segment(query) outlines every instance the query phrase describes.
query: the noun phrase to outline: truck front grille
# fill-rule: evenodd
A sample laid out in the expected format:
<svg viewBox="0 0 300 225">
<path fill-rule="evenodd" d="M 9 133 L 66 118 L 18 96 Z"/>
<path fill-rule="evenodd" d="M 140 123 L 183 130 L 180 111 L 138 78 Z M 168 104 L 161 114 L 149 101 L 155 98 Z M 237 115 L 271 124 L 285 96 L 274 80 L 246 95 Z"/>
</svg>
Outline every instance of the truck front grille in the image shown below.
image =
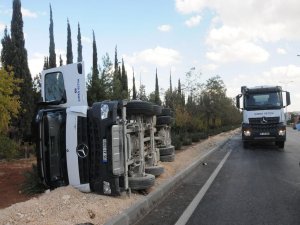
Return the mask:
<svg viewBox="0 0 300 225">
<path fill-rule="evenodd" d="M 249 123 L 252 125 L 263 125 L 278 124 L 279 122 L 279 117 L 261 117 L 257 118 L 249 118 Z"/>
</svg>

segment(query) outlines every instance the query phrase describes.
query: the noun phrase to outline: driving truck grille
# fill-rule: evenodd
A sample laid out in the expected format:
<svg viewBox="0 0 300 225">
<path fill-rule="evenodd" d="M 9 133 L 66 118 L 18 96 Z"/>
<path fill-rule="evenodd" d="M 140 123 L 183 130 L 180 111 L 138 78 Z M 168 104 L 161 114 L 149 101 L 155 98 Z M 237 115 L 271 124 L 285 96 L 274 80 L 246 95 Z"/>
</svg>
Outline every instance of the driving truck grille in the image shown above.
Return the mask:
<svg viewBox="0 0 300 225">
<path fill-rule="evenodd" d="M 275 124 L 279 123 L 279 117 L 262 117 L 258 118 L 249 118 L 249 122 L 251 125 L 256 124 Z"/>
<path fill-rule="evenodd" d="M 77 124 L 77 128 L 78 126 L 77 132 L 78 144 L 83 144 L 87 145 L 88 144 L 87 129 L 87 118 L 85 117 L 78 117 Z M 90 182 L 89 181 L 89 156 L 85 158 L 82 158 L 78 157 L 79 173 L 80 178 L 80 182 L 81 184 Z"/>
<path fill-rule="evenodd" d="M 278 127 L 279 121 L 279 117 L 261 117 L 259 118 L 249 118 L 249 122 L 253 131 L 262 132 L 272 132 L 270 133 L 276 132 Z"/>
</svg>

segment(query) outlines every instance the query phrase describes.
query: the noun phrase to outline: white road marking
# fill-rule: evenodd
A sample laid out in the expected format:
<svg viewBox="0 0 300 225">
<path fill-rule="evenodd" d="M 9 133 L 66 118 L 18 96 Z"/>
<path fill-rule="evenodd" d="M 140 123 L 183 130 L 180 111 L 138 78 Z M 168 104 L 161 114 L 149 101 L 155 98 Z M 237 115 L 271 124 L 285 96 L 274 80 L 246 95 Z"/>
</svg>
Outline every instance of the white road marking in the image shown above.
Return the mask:
<svg viewBox="0 0 300 225">
<path fill-rule="evenodd" d="M 178 220 L 175 225 L 185 225 L 188 221 L 191 216 L 200 202 L 211 185 L 221 169 L 225 163 L 230 154 L 231 154 L 232 150 L 230 150 L 225 156 L 217 167 L 214 171 L 201 189 L 193 200 L 186 209 Z"/>
</svg>

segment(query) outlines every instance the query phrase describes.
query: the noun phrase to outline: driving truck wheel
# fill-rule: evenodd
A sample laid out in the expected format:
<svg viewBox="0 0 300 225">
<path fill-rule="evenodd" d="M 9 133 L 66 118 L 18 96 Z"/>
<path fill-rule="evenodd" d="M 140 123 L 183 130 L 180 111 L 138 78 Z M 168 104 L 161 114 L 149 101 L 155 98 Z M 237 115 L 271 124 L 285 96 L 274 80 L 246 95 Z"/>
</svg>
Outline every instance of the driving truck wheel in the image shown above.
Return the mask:
<svg viewBox="0 0 300 225">
<path fill-rule="evenodd" d="M 171 124 L 172 120 L 170 116 L 158 116 L 157 118 L 156 125 L 167 125 Z"/>
<path fill-rule="evenodd" d="M 129 187 L 133 190 L 142 190 L 147 189 L 153 186 L 155 181 L 155 176 L 151 174 L 147 174 L 147 172 L 144 176 L 140 177 L 128 177 Z"/>
<path fill-rule="evenodd" d="M 168 155 L 160 156 L 160 161 L 163 162 L 173 162 L 175 159 L 175 152 L 174 154 Z"/>
<path fill-rule="evenodd" d="M 247 141 L 243 141 L 243 147 L 244 149 L 248 149 L 249 147 L 249 143 Z"/>
<path fill-rule="evenodd" d="M 151 174 L 155 176 L 157 176 L 161 175 L 164 171 L 164 167 L 160 166 L 152 166 L 150 167 L 146 167 L 145 170 L 146 173 Z"/>
<path fill-rule="evenodd" d="M 285 142 L 283 141 L 280 141 L 276 142 L 276 144 L 279 148 L 283 149 L 285 144 Z"/>
<path fill-rule="evenodd" d="M 171 145 L 172 146 L 167 147 L 159 148 L 160 156 L 171 155 L 175 153 L 175 147 Z"/>
<path fill-rule="evenodd" d="M 143 101 L 137 100 L 132 100 L 127 103 L 127 109 L 126 113 L 128 116 L 133 115 L 141 115 L 152 116 L 154 115 L 154 111 L 153 106 L 151 103 Z"/>
</svg>

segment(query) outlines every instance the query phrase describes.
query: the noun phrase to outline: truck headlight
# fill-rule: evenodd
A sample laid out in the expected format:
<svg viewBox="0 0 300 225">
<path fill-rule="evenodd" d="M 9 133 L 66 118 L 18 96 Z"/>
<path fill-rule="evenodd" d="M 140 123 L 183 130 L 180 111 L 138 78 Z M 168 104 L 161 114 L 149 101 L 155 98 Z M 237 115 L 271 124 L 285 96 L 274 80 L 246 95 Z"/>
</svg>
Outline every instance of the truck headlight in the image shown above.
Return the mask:
<svg viewBox="0 0 300 225">
<path fill-rule="evenodd" d="M 251 136 L 251 131 L 247 129 L 248 130 L 244 130 L 243 132 L 245 137 L 246 136 L 248 137 Z"/>
<path fill-rule="evenodd" d="M 102 104 L 101 107 L 101 118 L 102 120 L 107 118 L 108 116 L 109 110 L 109 106 L 106 104 Z"/>
<path fill-rule="evenodd" d="M 279 137 L 280 136 L 284 136 L 286 132 L 286 130 L 284 129 L 279 129 L 278 132 Z"/>
</svg>

